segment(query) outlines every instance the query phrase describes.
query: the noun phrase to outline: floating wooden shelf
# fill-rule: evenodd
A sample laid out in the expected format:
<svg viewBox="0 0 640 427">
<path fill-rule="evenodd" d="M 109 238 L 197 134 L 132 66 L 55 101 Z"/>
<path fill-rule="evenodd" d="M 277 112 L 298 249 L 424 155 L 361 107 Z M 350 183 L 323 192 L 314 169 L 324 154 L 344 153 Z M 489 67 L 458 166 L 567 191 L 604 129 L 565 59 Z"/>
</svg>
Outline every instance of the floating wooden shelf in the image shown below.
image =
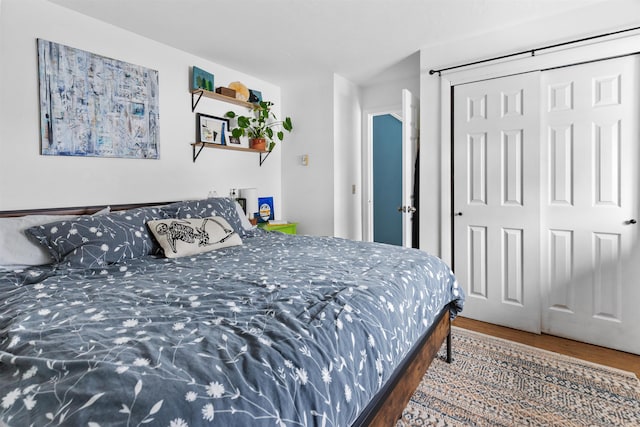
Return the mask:
<svg viewBox="0 0 640 427">
<path fill-rule="evenodd" d="M 260 167 L 271 152 L 269 151 L 253 149 L 252 148 L 240 147 L 210 143 L 202 142 L 195 142 L 191 143 L 193 152 L 193 162 L 195 163 L 196 159 L 200 154 L 203 148 L 212 148 L 230 150 L 247 152 L 258 153 L 260 154 Z M 196 146 L 200 146 L 199 151 L 198 149 L 196 153 Z"/>
<path fill-rule="evenodd" d="M 194 112 L 196 107 L 203 96 L 212 99 L 236 105 L 249 109 L 255 109 L 255 104 L 249 102 L 243 101 L 214 92 L 202 89 L 195 89 L 190 91 L 192 98 L 192 112 Z M 195 142 L 191 143 L 193 152 L 193 161 L 194 163 L 204 148 L 213 148 L 247 152 L 258 153 L 260 154 L 260 167 L 269 155 L 271 151 L 258 150 L 250 148 L 216 144 L 203 142 Z M 199 146 L 198 150 L 195 149 Z"/>
<path fill-rule="evenodd" d="M 248 102 L 229 97 L 218 93 L 202 89 L 190 90 L 192 98 L 192 112 L 194 112 L 196 107 L 200 100 L 203 96 L 207 98 L 213 99 L 237 105 L 244 107 L 248 109 L 252 109 L 256 106 L 252 103 Z"/>
</svg>

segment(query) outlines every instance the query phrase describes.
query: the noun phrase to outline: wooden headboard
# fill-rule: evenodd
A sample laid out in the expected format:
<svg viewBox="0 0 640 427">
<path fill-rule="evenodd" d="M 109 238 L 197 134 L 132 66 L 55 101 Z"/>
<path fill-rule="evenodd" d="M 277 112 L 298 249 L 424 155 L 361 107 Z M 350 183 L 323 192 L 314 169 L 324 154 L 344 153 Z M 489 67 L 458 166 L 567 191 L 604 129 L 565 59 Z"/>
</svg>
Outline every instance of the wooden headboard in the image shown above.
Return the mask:
<svg viewBox="0 0 640 427">
<path fill-rule="evenodd" d="M 36 209 L 0 211 L 0 218 L 15 217 L 30 215 L 39 215 L 43 214 L 52 215 L 83 215 L 92 214 L 108 207 L 113 211 L 132 209 L 134 208 L 152 206 L 173 203 L 171 200 L 166 202 L 154 202 L 130 204 L 104 205 L 94 206 L 67 207 L 55 208 L 44 208 Z"/>
</svg>

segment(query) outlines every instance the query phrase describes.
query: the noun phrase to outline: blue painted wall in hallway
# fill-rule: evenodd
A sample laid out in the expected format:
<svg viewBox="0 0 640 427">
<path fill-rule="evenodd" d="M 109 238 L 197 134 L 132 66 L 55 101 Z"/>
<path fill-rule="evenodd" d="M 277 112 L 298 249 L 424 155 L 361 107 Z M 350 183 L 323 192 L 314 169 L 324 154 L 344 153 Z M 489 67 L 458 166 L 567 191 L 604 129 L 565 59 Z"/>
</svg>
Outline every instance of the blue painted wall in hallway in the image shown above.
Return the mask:
<svg viewBox="0 0 640 427">
<path fill-rule="evenodd" d="M 402 122 L 390 114 L 373 117 L 373 185 L 374 205 L 373 209 L 374 235 L 374 241 L 402 246 L 402 216 L 396 209 L 402 205 Z"/>
</svg>

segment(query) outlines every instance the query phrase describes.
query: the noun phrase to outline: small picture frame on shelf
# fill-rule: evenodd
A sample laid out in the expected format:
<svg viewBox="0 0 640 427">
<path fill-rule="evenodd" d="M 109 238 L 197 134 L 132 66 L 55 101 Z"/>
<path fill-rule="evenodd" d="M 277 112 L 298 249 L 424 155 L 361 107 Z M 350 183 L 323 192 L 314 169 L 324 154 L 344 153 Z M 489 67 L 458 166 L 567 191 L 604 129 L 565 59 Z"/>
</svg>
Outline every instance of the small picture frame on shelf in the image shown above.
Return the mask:
<svg viewBox="0 0 640 427">
<path fill-rule="evenodd" d="M 249 145 L 248 136 L 242 136 L 238 138 L 234 137 L 233 137 L 232 133 L 225 130 L 225 134 L 228 134 L 228 139 L 227 143 L 230 147 L 243 148 L 249 148 Z"/>
<path fill-rule="evenodd" d="M 198 113 L 196 115 L 196 138 L 197 142 L 211 143 L 214 144 L 225 145 L 225 128 L 228 128 L 229 120 L 224 118 Z"/>
<path fill-rule="evenodd" d="M 274 206 L 273 197 L 259 197 L 258 200 L 259 211 L 258 218 L 258 222 L 267 222 L 274 219 Z"/>
<path fill-rule="evenodd" d="M 262 102 L 262 94 L 259 90 L 249 89 L 249 97 L 248 102 L 253 103 L 257 103 Z"/>
<path fill-rule="evenodd" d="M 203 89 L 209 91 L 214 91 L 214 76 L 215 75 L 193 65 L 192 70 L 192 90 Z"/>
</svg>

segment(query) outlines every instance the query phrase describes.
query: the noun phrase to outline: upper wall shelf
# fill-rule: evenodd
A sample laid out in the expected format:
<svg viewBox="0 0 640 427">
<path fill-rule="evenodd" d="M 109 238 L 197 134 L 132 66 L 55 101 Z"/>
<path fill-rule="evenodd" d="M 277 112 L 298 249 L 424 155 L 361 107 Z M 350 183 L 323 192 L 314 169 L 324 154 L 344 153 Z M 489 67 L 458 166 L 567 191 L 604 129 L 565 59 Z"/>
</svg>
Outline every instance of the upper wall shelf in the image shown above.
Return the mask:
<svg viewBox="0 0 640 427">
<path fill-rule="evenodd" d="M 254 104 L 244 101 L 233 98 L 210 91 L 201 89 L 190 90 L 192 98 L 192 112 L 194 112 L 197 105 L 202 97 L 203 96 L 207 98 L 213 99 L 241 106 L 250 109 L 254 109 Z"/>
</svg>

